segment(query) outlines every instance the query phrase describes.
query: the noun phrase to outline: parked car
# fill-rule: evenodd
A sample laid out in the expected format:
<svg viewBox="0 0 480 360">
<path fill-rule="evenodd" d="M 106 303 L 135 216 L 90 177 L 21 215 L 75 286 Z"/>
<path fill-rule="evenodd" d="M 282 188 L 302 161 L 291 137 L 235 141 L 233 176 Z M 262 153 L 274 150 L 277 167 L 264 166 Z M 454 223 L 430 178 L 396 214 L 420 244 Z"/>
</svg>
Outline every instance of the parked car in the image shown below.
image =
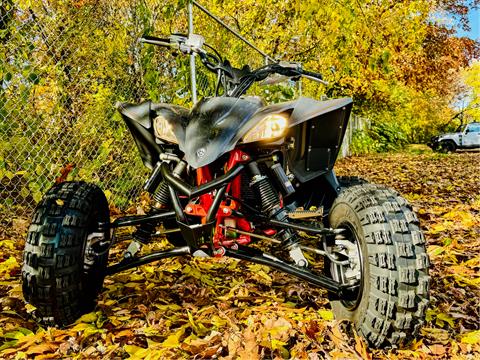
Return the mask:
<svg viewBox="0 0 480 360">
<path fill-rule="evenodd" d="M 452 133 L 446 133 L 438 136 L 432 137 L 431 141 L 427 144 L 434 150 L 441 151 L 453 152 L 459 149 L 471 149 L 480 148 L 480 122 L 473 122 L 468 124 L 462 125 L 458 128 L 456 132 Z"/>
</svg>

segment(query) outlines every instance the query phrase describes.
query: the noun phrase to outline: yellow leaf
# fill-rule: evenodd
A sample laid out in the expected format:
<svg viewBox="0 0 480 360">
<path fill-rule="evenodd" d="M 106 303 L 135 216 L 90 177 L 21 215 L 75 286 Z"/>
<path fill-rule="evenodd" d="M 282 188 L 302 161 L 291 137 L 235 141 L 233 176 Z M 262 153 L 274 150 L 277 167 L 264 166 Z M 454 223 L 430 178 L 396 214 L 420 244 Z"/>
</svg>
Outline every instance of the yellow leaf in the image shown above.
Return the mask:
<svg viewBox="0 0 480 360">
<path fill-rule="evenodd" d="M 149 353 L 149 350 L 133 345 L 124 345 L 124 350 L 132 357 L 142 359 L 146 357 Z"/>
<path fill-rule="evenodd" d="M 454 326 L 453 318 L 448 315 L 448 314 L 443 313 L 439 313 L 437 314 L 436 315 L 436 319 L 435 321 L 436 325 L 440 326 L 440 327 L 444 326 L 444 323 L 447 322 L 451 327 L 455 327 Z"/>
<path fill-rule="evenodd" d="M 108 318 L 108 319 L 112 324 L 113 325 L 116 327 L 121 326 L 122 322 L 115 316 L 111 316 L 109 317 Z"/>
<path fill-rule="evenodd" d="M 473 331 L 463 334 L 461 340 L 462 343 L 471 344 L 476 344 L 480 343 L 480 330 L 476 330 L 474 331 Z"/>
<path fill-rule="evenodd" d="M 318 312 L 321 317 L 325 320 L 330 321 L 334 320 L 334 315 L 332 311 L 330 310 L 319 310 Z"/>
<path fill-rule="evenodd" d="M 60 199 L 57 199 L 56 202 L 57 205 L 62 206 L 64 205 L 64 200 Z"/>
<path fill-rule="evenodd" d="M 173 311 L 177 311 L 182 309 L 182 307 L 176 304 L 165 304 L 167 305 L 154 304 L 154 306 L 158 309 L 162 311 L 173 310 Z"/>
<path fill-rule="evenodd" d="M 196 334 L 196 335 L 200 336 L 204 336 L 205 335 L 209 332 L 208 329 L 206 329 L 204 325 L 200 323 L 196 323 L 191 312 L 189 311 L 187 311 L 189 322 L 190 323 L 192 328 Z"/>
<path fill-rule="evenodd" d="M 112 196 L 112 192 L 108 190 L 104 190 L 105 198 L 106 196 L 107 200 L 111 200 L 110 199 Z"/>
<path fill-rule="evenodd" d="M 85 323 L 80 323 L 76 325 L 70 330 L 75 331 L 83 331 L 90 326 L 92 325 Z"/>
<path fill-rule="evenodd" d="M 1 241 L 0 242 L 0 247 L 5 248 L 7 248 L 9 250 L 15 250 L 15 242 L 12 240 L 3 240 Z"/>
<path fill-rule="evenodd" d="M 152 274 L 156 272 L 156 268 L 152 266 L 143 266 L 142 269 L 146 272 Z"/>
<path fill-rule="evenodd" d="M 273 338 L 271 341 L 271 349 L 274 350 L 280 349 L 284 346 L 288 344 L 285 342 L 283 342 Z"/>
<path fill-rule="evenodd" d="M 15 257 L 11 256 L 8 259 L 1 263 L 0 264 L 0 273 L 4 273 L 7 279 L 8 278 L 10 277 L 9 273 L 13 270 L 20 267 Z"/>
<path fill-rule="evenodd" d="M 26 305 L 25 303 L 25 308 L 27 312 L 27 313 L 31 313 L 36 310 L 36 307 L 28 303 Z"/>
<path fill-rule="evenodd" d="M 132 288 L 139 291 L 141 290 L 140 284 L 141 286 L 141 284 L 133 282 L 128 283 L 123 285 L 128 288 Z"/>
<path fill-rule="evenodd" d="M 447 230 L 447 226 L 452 225 L 450 224 L 447 225 L 447 222 L 440 224 L 436 224 L 431 227 L 429 231 L 429 233 L 433 234 L 437 234 L 443 232 Z"/>
<path fill-rule="evenodd" d="M 94 311 L 90 313 L 85 314 L 79 318 L 76 322 L 77 323 L 92 323 L 96 321 L 98 316 L 97 315 Z"/>
<path fill-rule="evenodd" d="M 162 342 L 161 346 L 167 348 L 175 348 L 179 346 L 180 346 L 180 339 L 182 335 L 183 335 L 185 331 L 185 327 L 182 326 L 182 327 L 173 334 L 169 335 L 166 340 Z"/>
<path fill-rule="evenodd" d="M 267 273 L 262 270 L 261 270 L 257 272 L 256 272 L 254 277 L 260 282 L 265 284 L 267 285 L 271 285 L 273 280 L 272 279 Z"/>
</svg>

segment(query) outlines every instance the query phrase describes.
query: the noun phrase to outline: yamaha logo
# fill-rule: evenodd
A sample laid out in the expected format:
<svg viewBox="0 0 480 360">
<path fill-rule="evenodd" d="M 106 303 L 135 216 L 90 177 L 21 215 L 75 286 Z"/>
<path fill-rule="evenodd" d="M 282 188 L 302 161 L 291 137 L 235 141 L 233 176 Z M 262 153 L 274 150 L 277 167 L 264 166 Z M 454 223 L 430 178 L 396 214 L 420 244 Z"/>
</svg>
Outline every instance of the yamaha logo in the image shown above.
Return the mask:
<svg viewBox="0 0 480 360">
<path fill-rule="evenodd" d="M 198 149 L 196 153 L 197 155 L 197 157 L 201 158 L 205 156 L 206 152 L 206 149 L 205 148 L 202 148 Z"/>
</svg>

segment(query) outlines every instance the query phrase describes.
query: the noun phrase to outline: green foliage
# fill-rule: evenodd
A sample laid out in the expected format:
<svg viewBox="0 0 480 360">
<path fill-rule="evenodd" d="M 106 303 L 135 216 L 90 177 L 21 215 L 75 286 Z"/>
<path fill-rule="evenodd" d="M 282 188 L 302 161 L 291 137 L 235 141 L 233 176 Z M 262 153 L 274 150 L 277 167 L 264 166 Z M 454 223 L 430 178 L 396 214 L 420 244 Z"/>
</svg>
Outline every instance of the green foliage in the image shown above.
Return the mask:
<svg viewBox="0 0 480 360">
<path fill-rule="evenodd" d="M 350 147 L 351 155 L 360 155 L 381 152 L 396 151 L 408 144 L 407 136 L 401 126 L 393 122 L 374 122 L 368 129 L 362 130 L 356 130 L 354 131 Z"/>
<path fill-rule="evenodd" d="M 397 150 L 405 146 L 408 142 L 406 135 L 399 124 L 390 122 L 380 122 L 372 125 L 369 131 L 369 135 L 373 141 L 376 145 L 376 150 L 379 152 L 383 152 Z"/>
<path fill-rule="evenodd" d="M 350 146 L 350 150 L 351 154 L 356 156 L 366 154 L 374 153 L 378 152 L 378 143 L 374 140 L 372 138 L 367 131 L 361 130 L 355 130 L 353 134 Z"/>
</svg>

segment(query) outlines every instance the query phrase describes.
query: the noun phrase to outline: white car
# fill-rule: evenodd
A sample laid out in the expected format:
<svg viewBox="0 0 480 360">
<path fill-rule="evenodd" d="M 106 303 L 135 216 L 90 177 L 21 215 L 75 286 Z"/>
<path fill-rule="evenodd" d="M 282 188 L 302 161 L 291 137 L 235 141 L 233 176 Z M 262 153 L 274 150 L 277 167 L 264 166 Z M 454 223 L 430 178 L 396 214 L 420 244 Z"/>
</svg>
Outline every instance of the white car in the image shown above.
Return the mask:
<svg viewBox="0 0 480 360">
<path fill-rule="evenodd" d="M 433 137 L 428 145 L 435 150 L 441 150 L 449 152 L 453 152 L 459 149 L 473 149 L 480 148 L 480 122 L 473 122 L 468 124 L 460 126 L 457 130 L 457 132 L 452 133 L 448 133 Z"/>
</svg>

